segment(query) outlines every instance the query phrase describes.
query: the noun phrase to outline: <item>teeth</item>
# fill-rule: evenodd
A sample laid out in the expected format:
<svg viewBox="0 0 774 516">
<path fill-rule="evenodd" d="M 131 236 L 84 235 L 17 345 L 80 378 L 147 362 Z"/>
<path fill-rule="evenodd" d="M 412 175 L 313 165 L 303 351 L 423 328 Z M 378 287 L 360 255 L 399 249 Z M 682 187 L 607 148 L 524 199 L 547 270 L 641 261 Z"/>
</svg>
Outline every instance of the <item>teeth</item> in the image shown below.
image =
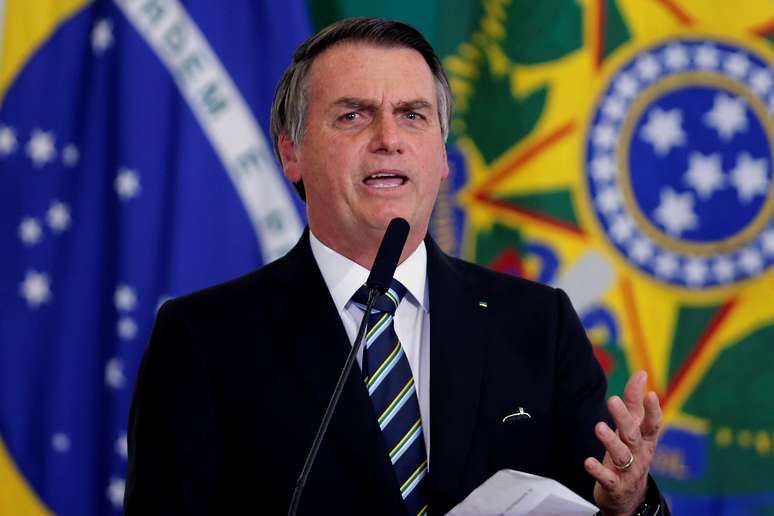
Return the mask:
<svg viewBox="0 0 774 516">
<path fill-rule="evenodd" d="M 398 177 L 398 176 L 394 174 L 384 173 L 378 173 L 369 176 L 369 179 L 388 178 L 394 177 Z"/>
</svg>

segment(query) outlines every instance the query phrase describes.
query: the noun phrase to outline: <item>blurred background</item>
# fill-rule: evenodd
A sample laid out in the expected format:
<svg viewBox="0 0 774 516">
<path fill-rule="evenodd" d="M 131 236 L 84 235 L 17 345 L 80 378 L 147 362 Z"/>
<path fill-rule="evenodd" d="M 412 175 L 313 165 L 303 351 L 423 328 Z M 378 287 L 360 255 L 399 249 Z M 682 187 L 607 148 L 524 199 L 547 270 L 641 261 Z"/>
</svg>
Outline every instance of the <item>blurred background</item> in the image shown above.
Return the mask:
<svg viewBox="0 0 774 516">
<path fill-rule="evenodd" d="M 120 513 L 125 480 L 127 416 L 136 372 L 159 306 L 164 300 L 243 274 L 283 254 L 298 238 L 305 223 L 303 208 L 278 169 L 267 134 L 273 90 L 295 47 L 315 30 L 341 17 L 360 15 L 394 17 L 420 28 L 442 57 L 454 90 L 456 110 L 448 152 L 452 172 L 441 193 L 432 219 L 432 232 L 445 251 L 498 270 L 564 288 L 573 300 L 615 394 L 634 369 L 648 370 L 650 387 L 660 395 L 666 423 L 652 469 L 677 514 L 774 514 L 774 188 L 772 181 L 774 121 L 774 2 L 759 0 L 390 0 L 223 0 L 0 0 L 0 515 L 107 515 Z"/>
</svg>

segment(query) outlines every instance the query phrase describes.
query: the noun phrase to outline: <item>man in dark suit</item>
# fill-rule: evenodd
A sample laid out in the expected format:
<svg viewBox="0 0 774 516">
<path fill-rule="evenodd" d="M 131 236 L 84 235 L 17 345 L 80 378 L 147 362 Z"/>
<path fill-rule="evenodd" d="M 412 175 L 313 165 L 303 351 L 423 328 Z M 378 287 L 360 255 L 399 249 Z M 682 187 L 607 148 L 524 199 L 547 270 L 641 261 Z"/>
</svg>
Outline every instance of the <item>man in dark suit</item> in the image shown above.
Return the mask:
<svg viewBox="0 0 774 516">
<path fill-rule="evenodd" d="M 365 350 L 349 378 L 301 500 L 300 513 L 371 514 L 443 514 L 499 469 L 510 468 L 555 478 L 599 506 L 605 514 L 663 514 L 668 511 L 648 473 L 662 417 L 655 393 L 644 396 L 645 374 L 639 372 L 628 382 L 623 398 L 604 399 L 607 384 L 566 295 L 558 290 L 495 273 L 443 254 L 426 233 L 440 184 L 448 175 L 444 144 L 451 115 L 449 83 L 433 50 L 417 31 L 400 23 L 369 18 L 339 21 L 301 45 L 277 90 L 271 118 L 274 141 L 286 175 L 305 197 L 310 227 L 286 256 L 245 277 L 164 304 L 139 373 L 130 421 L 130 463 L 125 505 L 126 515 L 187 514 L 285 513 L 296 480 L 361 318 L 354 295 L 365 279 L 388 222 L 399 215 L 412 226 L 395 276 L 407 293 L 396 300 L 384 334 L 397 336 L 395 362 L 411 376 L 398 410 L 416 413 L 411 449 L 424 462 L 405 479 L 388 434 L 390 422 L 382 420 L 369 380 L 377 376 Z"/>
</svg>

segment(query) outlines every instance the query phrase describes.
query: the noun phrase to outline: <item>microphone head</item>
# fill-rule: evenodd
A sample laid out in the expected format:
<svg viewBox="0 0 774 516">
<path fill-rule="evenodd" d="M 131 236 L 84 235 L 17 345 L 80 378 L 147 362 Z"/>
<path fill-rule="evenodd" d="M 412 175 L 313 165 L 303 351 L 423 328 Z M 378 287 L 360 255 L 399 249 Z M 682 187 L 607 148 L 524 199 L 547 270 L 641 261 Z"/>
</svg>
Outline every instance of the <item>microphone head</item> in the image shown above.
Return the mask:
<svg viewBox="0 0 774 516">
<path fill-rule="evenodd" d="M 366 283 L 368 289 L 377 289 L 380 294 L 384 294 L 389 288 L 399 261 L 404 246 L 410 229 L 408 222 L 401 218 L 395 218 L 390 221 L 378 251 Z"/>
</svg>

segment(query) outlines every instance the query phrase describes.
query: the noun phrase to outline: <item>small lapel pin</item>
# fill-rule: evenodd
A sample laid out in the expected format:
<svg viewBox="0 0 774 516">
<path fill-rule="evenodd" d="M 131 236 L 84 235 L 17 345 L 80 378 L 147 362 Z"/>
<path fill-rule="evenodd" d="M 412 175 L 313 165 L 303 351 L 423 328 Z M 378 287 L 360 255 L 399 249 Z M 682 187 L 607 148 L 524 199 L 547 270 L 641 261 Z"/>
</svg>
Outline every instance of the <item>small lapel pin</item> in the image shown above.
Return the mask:
<svg viewBox="0 0 774 516">
<path fill-rule="evenodd" d="M 515 413 L 505 416 L 502 421 L 504 423 L 514 422 L 520 420 L 531 419 L 531 415 L 524 411 L 523 407 L 517 407 L 518 410 Z"/>
<path fill-rule="evenodd" d="M 486 301 L 479 301 L 478 304 L 478 306 L 484 308 L 488 308 L 488 302 Z"/>
</svg>

